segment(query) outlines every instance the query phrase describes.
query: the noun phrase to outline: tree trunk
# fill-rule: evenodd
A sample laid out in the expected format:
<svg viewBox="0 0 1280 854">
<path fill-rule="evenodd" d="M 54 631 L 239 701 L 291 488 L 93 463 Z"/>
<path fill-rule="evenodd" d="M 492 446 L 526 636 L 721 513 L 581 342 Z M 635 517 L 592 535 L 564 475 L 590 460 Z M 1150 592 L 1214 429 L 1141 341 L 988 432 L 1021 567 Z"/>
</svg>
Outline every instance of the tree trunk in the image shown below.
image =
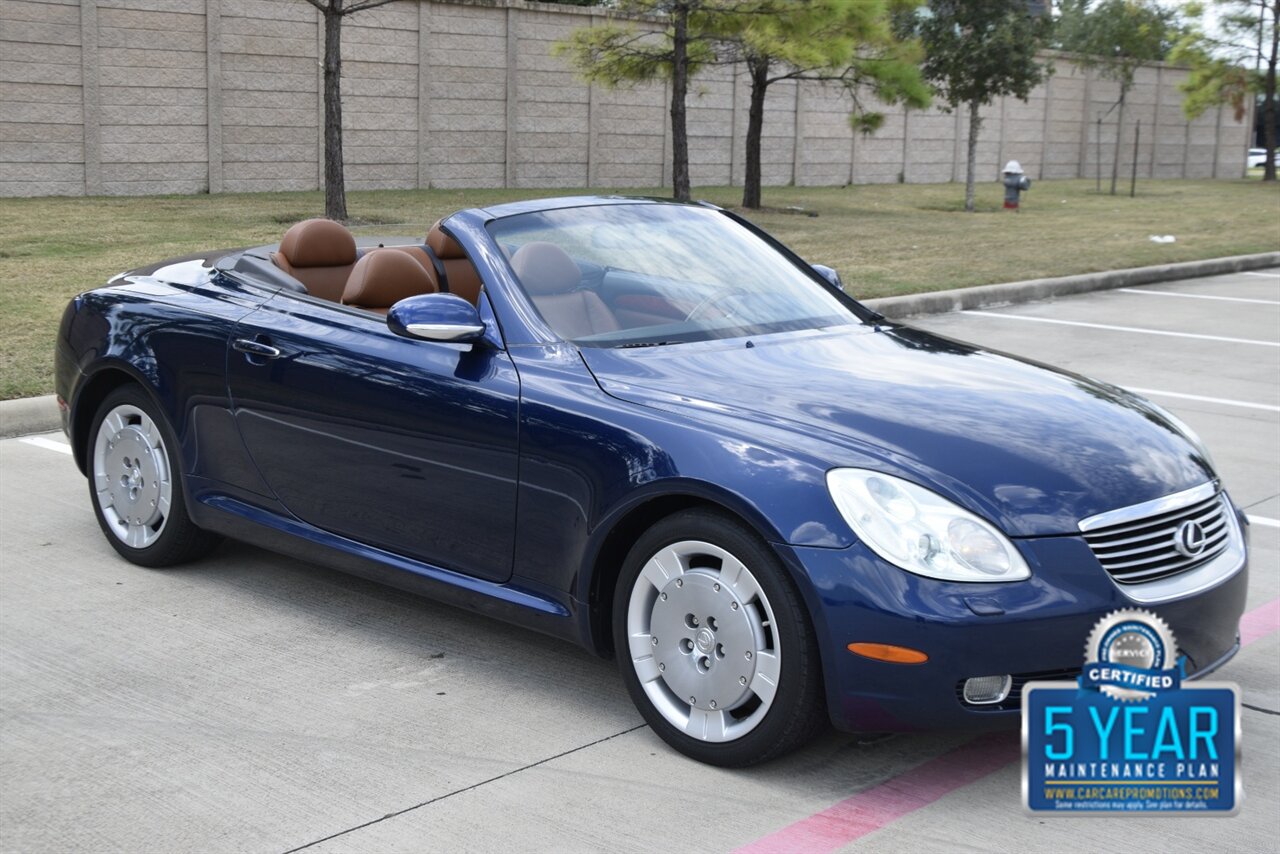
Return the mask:
<svg viewBox="0 0 1280 854">
<path fill-rule="evenodd" d="M 976 160 L 977 146 L 982 120 L 979 114 L 980 106 L 979 102 L 975 100 L 969 103 L 969 120 L 965 198 L 965 212 L 975 212 Z"/>
<path fill-rule="evenodd" d="M 686 2 L 678 2 L 673 11 L 673 36 L 672 87 L 670 109 L 672 128 L 672 142 L 673 194 L 677 201 L 689 201 L 691 197 L 686 112 L 686 99 L 689 79 L 688 46 L 688 24 L 689 8 Z"/>
<path fill-rule="evenodd" d="M 1116 195 L 1121 147 L 1125 101 L 1128 87 L 1122 83 L 1118 105 L 1117 128 L 1113 156 L 1110 186 L 1110 195 Z"/>
<path fill-rule="evenodd" d="M 1275 150 L 1277 145 L 1276 126 L 1277 65 L 1280 60 L 1280 19 L 1280 7 L 1273 11 L 1270 52 L 1265 80 L 1263 113 L 1265 157 L 1264 164 L 1264 181 L 1277 181 L 1277 174 L 1275 160 Z"/>
<path fill-rule="evenodd" d="M 760 209 L 762 195 L 761 148 L 765 102 L 768 84 L 769 59 L 762 57 L 748 57 L 747 64 L 751 87 L 747 129 L 745 143 L 745 171 L 743 197 L 743 207 L 749 209 Z"/>
<path fill-rule="evenodd" d="M 323 71 L 324 93 L 324 149 L 325 217 L 344 222 L 348 219 L 345 195 L 343 160 L 341 96 L 341 39 L 342 13 L 340 4 L 335 1 L 324 13 L 325 49 Z"/>
</svg>

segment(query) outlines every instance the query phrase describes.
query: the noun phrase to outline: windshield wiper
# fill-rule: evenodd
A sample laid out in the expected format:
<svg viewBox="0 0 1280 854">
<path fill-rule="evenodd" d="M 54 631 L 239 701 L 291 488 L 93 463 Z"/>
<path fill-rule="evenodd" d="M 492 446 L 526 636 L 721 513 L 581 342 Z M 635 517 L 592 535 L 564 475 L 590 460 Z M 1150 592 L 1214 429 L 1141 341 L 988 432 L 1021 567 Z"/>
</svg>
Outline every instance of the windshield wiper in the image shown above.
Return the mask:
<svg viewBox="0 0 1280 854">
<path fill-rule="evenodd" d="M 682 342 L 667 340 L 661 340 L 659 341 L 648 341 L 625 343 L 617 345 L 617 349 L 632 348 L 638 348 L 660 346 L 675 344 Z"/>
</svg>

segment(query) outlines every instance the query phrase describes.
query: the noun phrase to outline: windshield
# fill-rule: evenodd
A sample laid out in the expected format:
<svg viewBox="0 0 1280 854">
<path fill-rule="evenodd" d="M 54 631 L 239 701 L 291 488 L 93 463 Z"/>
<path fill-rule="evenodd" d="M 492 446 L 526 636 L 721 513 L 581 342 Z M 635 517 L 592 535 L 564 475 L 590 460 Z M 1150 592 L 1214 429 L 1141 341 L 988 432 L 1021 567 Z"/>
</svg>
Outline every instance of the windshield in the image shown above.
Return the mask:
<svg viewBox="0 0 1280 854">
<path fill-rule="evenodd" d="M 623 204 L 571 208 L 521 214 L 493 221 L 487 228 L 509 259 L 514 273 L 545 320 L 562 337 L 582 346 L 607 347 L 657 345 L 852 324 L 859 321 L 832 293 L 750 231 L 716 210 L 685 205 Z"/>
</svg>

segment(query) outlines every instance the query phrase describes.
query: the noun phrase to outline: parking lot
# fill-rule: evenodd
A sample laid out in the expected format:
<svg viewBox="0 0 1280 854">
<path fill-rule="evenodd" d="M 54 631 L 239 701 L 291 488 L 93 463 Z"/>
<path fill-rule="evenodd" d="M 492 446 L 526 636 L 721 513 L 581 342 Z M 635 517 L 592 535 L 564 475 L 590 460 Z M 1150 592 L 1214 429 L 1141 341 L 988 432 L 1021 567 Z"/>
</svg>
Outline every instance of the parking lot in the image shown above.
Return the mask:
<svg viewBox="0 0 1280 854">
<path fill-rule="evenodd" d="M 1104 819 L 1028 816 L 1020 804 L 1017 734 L 942 733 L 873 739 L 830 733 L 795 755 L 762 767 L 736 771 L 704 767 L 672 752 L 640 721 L 614 667 L 571 646 L 279 555 L 228 542 L 211 558 L 178 570 L 150 571 L 123 562 L 103 539 L 61 433 L 4 440 L 0 446 L 0 844 L 4 851 L 652 851 L 929 851 L 1274 850 L 1280 837 L 1280 437 L 1280 270 L 1267 270 L 923 318 L 915 326 L 1067 368 L 1137 390 L 1181 417 L 1205 439 L 1232 496 L 1253 520 L 1250 590 L 1239 655 L 1215 676 L 1243 690 L 1244 807 L 1234 818 Z"/>
</svg>

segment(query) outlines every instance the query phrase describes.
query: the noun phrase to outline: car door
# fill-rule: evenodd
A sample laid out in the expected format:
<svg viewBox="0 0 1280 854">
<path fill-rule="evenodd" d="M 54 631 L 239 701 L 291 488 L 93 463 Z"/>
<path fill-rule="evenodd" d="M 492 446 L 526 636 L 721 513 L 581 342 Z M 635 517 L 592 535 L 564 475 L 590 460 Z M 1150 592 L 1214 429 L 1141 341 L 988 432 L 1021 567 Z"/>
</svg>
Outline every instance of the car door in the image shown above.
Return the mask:
<svg viewBox="0 0 1280 854">
<path fill-rule="evenodd" d="M 482 310 L 492 341 L 470 345 L 448 344 L 400 337 L 391 332 L 380 315 L 283 292 L 240 321 L 228 342 L 228 382 L 237 425 L 252 459 L 282 504 L 301 520 L 329 532 L 436 566 L 492 580 L 506 580 L 511 574 L 516 504 L 519 380 L 506 350 L 491 343 L 500 339 L 484 296 Z"/>
</svg>

